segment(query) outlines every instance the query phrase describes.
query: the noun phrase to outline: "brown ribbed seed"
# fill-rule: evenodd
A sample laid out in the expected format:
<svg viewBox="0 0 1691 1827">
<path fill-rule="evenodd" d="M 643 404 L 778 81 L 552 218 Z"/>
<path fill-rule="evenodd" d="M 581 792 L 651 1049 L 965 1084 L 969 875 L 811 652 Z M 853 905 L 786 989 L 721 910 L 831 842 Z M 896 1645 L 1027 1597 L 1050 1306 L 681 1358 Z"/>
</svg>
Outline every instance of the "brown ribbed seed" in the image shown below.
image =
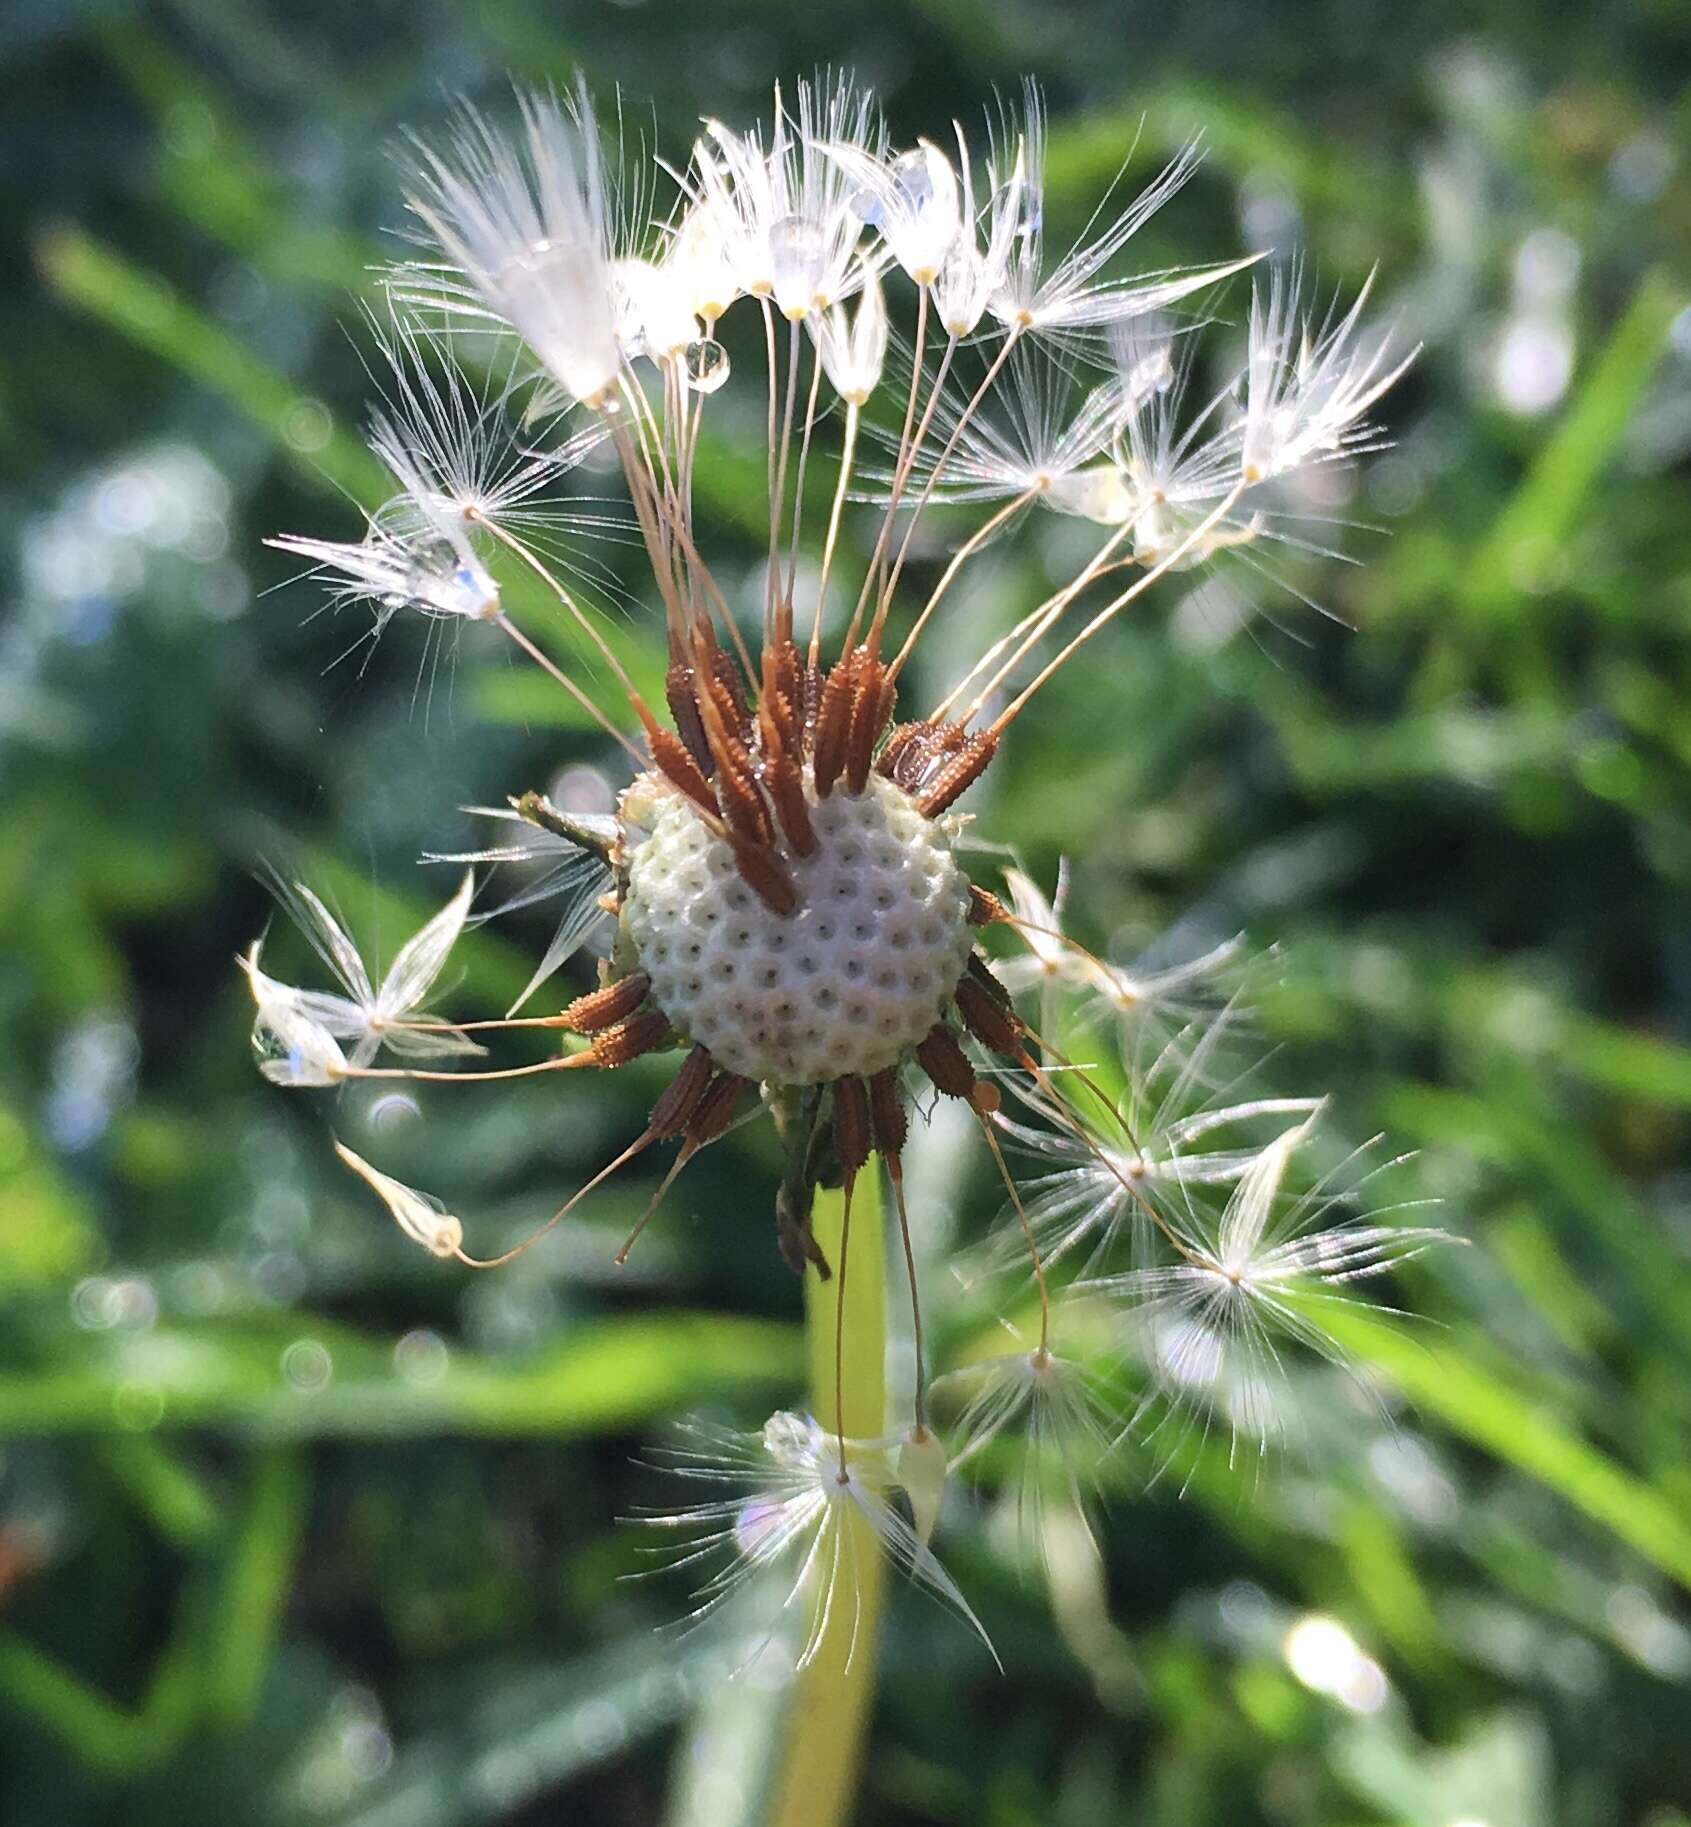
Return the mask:
<svg viewBox="0 0 1691 1827">
<path fill-rule="evenodd" d="M 743 744 L 749 743 L 752 733 L 752 722 L 738 669 L 731 656 L 713 647 L 710 655 L 709 672 L 704 682 L 718 711 L 727 727 Z"/>
<path fill-rule="evenodd" d="M 672 1081 L 653 1106 L 647 1128 L 653 1139 L 664 1139 L 678 1134 L 691 1123 L 712 1076 L 714 1065 L 708 1050 L 701 1045 L 694 1045 Z"/>
<path fill-rule="evenodd" d="M 716 749 L 719 765 L 715 783 L 717 801 L 731 833 L 741 841 L 752 846 L 768 845 L 773 836 L 768 811 L 758 787 L 752 761 L 746 749 L 734 737 L 720 734 Z"/>
<path fill-rule="evenodd" d="M 826 799 L 845 767 L 859 656 L 863 651 L 860 647 L 841 660 L 829 673 L 823 686 L 816 721 L 814 776 L 817 797 Z"/>
<path fill-rule="evenodd" d="M 1012 1013 L 1006 1010 L 971 977 L 965 976 L 958 984 L 953 994 L 955 1007 L 973 1037 L 994 1052 L 1019 1059 L 1024 1053 L 1021 1025 Z"/>
<path fill-rule="evenodd" d="M 980 927 L 1009 921 L 1010 915 L 1000 898 L 972 882 L 969 886 L 969 905 L 966 917 L 969 925 Z"/>
<path fill-rule="evenodd" d="M 916 1048 L 916 1059 L 940 1092 L 967 1102 L 984 1115 L 998 1108 L 999 1098 L 996 1088 L 980 1081 L 952 1030 L 941 1023 L 936 1025 Z"/>
<path fill-rule="evenodd" d="M 797 887 L 781 858 L 772 849 L 747 844 L 731 833 L 729 839 L 738 872 L 744 881 L 771 911 L 779 915 L 789 915 L 797 910 L 799 902 Z"/>
<path fill-rule="evenodd" d="M 810 856 L 816 850 L 817 844 L 804 787 L 801 765 L 796 750 L 784 748 L 766 760 L 764 783 L 772 801 L 781 827 L 795 853 L 800 856 Z"/>
<path fill-rule="evenodd" d="M 854 793 L 863 792 L 875 755 L 876 745 L 890 720 L 896 697 L 896 682 L 890 678 L 885 664 L 873 658 L 866 658 L 858 685 L 848 746 L 846 777 L 849 790 Z"/>
<path fill-rule="evenodd" d="M 577 998 L 567 1005 L 558 1018 L 561 1025 L 583 1034 L 592 1034 L 614 1025 L 633 1013 L 646 998 L 650 990 L 650 979 L 644 972 L 636 972 Z"/>
<path fill-rule="evenodd" d="M 689 1149 L 696 1150 L 721 1136 L 731 1123 L 739 1103 L 751 1086 L 750 1080 L 725 1071 L 711 1081 L 698 1102 L 686 1129 L 686 1139 Z"/>
<path fill-rule="evenodd" d="M 714 820 L 719 816 L 717 804 L 703 775 L 680 736 L 661 728 L 656 728 L 648 732 L 648 741 L 655 765 L 670 783 Z"/>
<path fill-rule="evenodd" d="M 665 1044 L 671 1033 L 669 1018 L 660 1010 L 654 1008 L 635 1014 L 616 1026 L 595 1034 L 589 1050 L 598 1065 L 608 1068 L 618 1067 Z"/>
<path fill-rule="evenodd" d="M 947 810 L 983 773 L 996 754 L 999 738 L 995 731 L 987 729 L 968 738 L 918 798 L 918 808 L 925 817 L 935 817 Z"/>
<path fill-rule="evenodd" d="M 897 1067 L 887 1067 L 869 1080 L 871 1130 L 875 1148 L 887 1163 L 889 1171 L 896 1180 L 900 1172 L 900 1159 L 908 1131 L 907 1119 L 899 1087 Z"/>
<path fill-rule="evenodd" d="M 868 1158 L 871 1144 L 871 1122 L 869 1098 L 864 1082 L 859 1076 L 847 1075 L 835 1081 L 833 1089 L 833 1124 L 835 1149 L 843 1175 L 848 1185 L 862 1169 Z"/>
<path fill-rule="evenodd" d="M 926 738 L 931 728 L 926 721 L 912 721 L 894 726 L 876 762 L 876 770 L 885 777 L 896 778 L 896 769 L 900 759 L 915 743 Z"/>
<path fill-rule="evenodd" d="M 773 711 L 782 743 L 797 753 L 802 744 L 802 718 L 803 670 L 797 648 L 789 637 L 777 641 L 764 655 L 765 685 L 764 696 Z"/>
<path fill-rule="evenodd" d="M 684 661 L 676 661 L 666 670 L 665 697 L 680 737 L 702 774 L 707 777 L 715 769 L 695 693 L 695 676 L 693 667 Z"/>
<path fill-rule="evenodd" d="M 966 968 L 969 976 L 979 987 L 1003 1011 L 1012 1013 L 1014 1005 L 1011 993 L 995 975 L 983 954 L 975 950 L 970 955 Z"/>
<path fill-rule="evenodd" d="M 955 754 L 968 738 L 964 724 L 955 722 L 926 726 L 921 734 L 908 745 L 895 767 L 892 776 L 897 783 L 913 794 L 917 794 L 942 764 L 945 758 Z"/>
</svg>

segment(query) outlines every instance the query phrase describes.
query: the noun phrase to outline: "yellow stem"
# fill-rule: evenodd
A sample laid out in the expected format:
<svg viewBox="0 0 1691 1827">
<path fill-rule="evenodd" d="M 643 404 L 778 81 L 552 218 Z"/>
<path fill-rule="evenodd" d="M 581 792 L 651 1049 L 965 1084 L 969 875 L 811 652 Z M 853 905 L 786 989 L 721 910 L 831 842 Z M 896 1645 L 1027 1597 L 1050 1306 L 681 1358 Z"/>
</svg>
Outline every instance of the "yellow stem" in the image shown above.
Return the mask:
<svg viewBox="0 0 1691 1827">
<path fill-rule="evenodd" d="M 855 1594 L 835 1593 L 830 1620 L 814 1656 L 796 1680 L 788 1705 L 785 1749 L 769 1827 L 835 1827 L 852 1818 L 860 1764 L 874 1689 L 878 1630 L 886 1577 L 885 1557 L 868 1523 L 850 1512 L 846 1524 L 860 1531 L 855 1553 L 844 1557 L 858 1584 Z M 853 1197 L 840 1385 L 836 1388 L 836 1289 L 810 1269 L 806 1274 L 806 1308 L 813 1414 L 826 1430 L 841 1418 L 848 1438 L 878 1438 L 886 1429 L 885 1348 L 885 1259 L 879 1162 L 857 1176 Z M 839 1191 L 818 1191 L 813 1210 L 814 1236 L 830 1263 L 837 1263 L 845 1200 Z"/>
</svg>

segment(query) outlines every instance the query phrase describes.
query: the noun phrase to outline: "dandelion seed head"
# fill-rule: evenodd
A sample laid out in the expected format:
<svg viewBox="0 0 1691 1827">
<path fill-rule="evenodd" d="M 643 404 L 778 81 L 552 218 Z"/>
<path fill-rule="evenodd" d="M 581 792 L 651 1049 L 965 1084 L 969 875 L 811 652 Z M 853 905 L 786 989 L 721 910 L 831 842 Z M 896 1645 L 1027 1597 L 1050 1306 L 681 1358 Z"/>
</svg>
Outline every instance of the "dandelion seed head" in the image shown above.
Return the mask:
<svg viewBox="0 0 1691 1827">
<path fill-rule="evenodd" d="M 1260 1442 L 1283 1427 L 1285 1345 L 1338 1359 L 1319 1307 L 1438 1241 L 1308 1170 L 1319 1100 L 1247 1090 L 1232 1057 L 1244 956 L 1238 940 L 1121 960 L 1067 931 L 1067 875 L 970 880 L 962 807 L 1048 681 L 1068 666 L 1106 663 L 1097 638 L 1166 573 L 1218 566 L 1271 579 L 1276 547 L 1313 551 L 1311 478 L 1376 446 L 1369 416 L 1404 364 L 1354 305 L 1313 322 L 1295 267 L 1256 283 L 1241 363 L 1206 395 L 1195 386 L 1202 299 L 1250 260 L 1135 272 L 1132 242 L 1197 168 L 1189 146 L 1137 196 L 1113 187 L 1066 251 L 1046 231 L 1044 106 L 1034 86 L 984 122 L 894 145 L 867 90 L 840 73 L 777 89 L 761 122 L 707 120 L 679 170 L 602 134 L 587 92 L 518 89 L 510 121 L 462 108 L 441 140 L 411 144 L 405 190 L 422 251 L 390 275 L 368 439 L 389 491 L 347 538 L 276 539 L 379 632 L 402 614 L 513 644 L 605 739 L 603 807 L 519 790 L 470 849 L 427 854 L 467 873 L 381 969 L 308 883 L 275 880 L 324 975 L 292 986 L 245 957 L 259 1069 L 278 1085 L 329 1090 L 353 1079 L 499 1080 L 555 1073 L 571 1088 L 640 1059 L 674 1064 L 638 1135 L 498 1257 L 470 1257 L 459 1217 L 340 1143 L 337 1152 L 411 1242 L 467 1268 L 496 1268 L 544 1239 L 648 1149 L 670 1161 L 615 1261 L 621 1265 L 693 1156 L 768 1111 L 785 1155 L 772 1242 L 795 1271 L 833 1282 L 842 1384 L 862 1254 L 820 1236 L 818 1187 L 852 1188 L 878 1154 L 907 1227 L 903 1154 L 921 1085 L 966 1111 L 1000 1167 L 1007 1202 L 973 1267 L 1021 1277 L 1038 1305 L 1038 1338 L 961 1372 L 934 1364 L 910 1235 L 912 1378 L 904 1433 L 861 1440 L 813 1415 L 781 1410 L 754 1432 L 695 1428 L 673 1458 L 681 1477 L 717 1487 L 654 1522 L 705 1575 L 693 1617 L 744 1601 L 803 1664 L 830 1642 L 856 1654 L 870 1566 L 885 1557 L 980 1629 L 931 1547 L 952 1469 L 1007 1483 L 1029 1536 L 1056 1495 L 1063 1541 L 1129 1423 L 1158 1407 Z M 1040 511 L 1064 516 L 1081 561 L 934 697 L 926 674 L 970 626 L 955 581 Z M 505 1018 L 448 1019 L 449 960 L 469 931 L 535 911 L 552 937 Z M 757 476 L 743 521 L 770 534 L 751 584 L 718 576 L 702 461 L 729 488 Z M 602 542 L 636 544 L 648 562 L 649 652 L 635 654 L 642 607 Z M 745 465 L 715 465 L 711 437 L 767 428 Z M 756 417 L 715 403 L 750 367 Z M 1117 1357 L 1145 1374 L 1146 1406 L 1124 1402 Z M 614 466 L 625 508 L 579 491 Z M 749 324 L 732 360 L 718 330 L 736 310 Z M 551 599 L 550 630 L 524 623 L 532 590 Z M 387 1132 L 398 1092 L 371 1107 L 371 1134 Z M 483 382 L 466 378 L 457 347 L 473 337 Z M 483 1061 L 516 1028 L 518 1063 Z M 1114 1056 L 1070 1058 L 1071 1033 Z M 475 871 L 498 878 L 478 907 Z"/>
<path fill-rule="evenodd" d="M 732 846 L 709 832 L 688 800 L 665 791 L 651 808 L 651 830 L 630 849 L 623 931 L 677 1032 L 743 1078 L 783 1085 L 814 1084 L 849 1074 L 871 1075 L 893 1064 L 932 1029 L 968 958 L 967 888 L 943 831 L 890 782 L 875 780 L 858 799 L 833 797 L 814 806 L 815 850 L 791 864 L 799 906 L 791 914 L 775 913 L 740 879 Z"/>
</svg>

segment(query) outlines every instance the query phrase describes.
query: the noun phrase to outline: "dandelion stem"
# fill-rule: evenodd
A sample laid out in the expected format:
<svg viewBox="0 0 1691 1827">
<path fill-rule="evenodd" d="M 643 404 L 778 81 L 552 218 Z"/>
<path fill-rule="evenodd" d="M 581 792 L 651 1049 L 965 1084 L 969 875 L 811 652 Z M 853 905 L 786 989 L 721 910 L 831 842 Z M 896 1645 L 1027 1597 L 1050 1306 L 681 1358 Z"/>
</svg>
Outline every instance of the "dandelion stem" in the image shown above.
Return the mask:
<svg viewBox="0 0 1691 1827">
<path fill-rule="evenodd" d="M 781 1771 L 769 1827 L 837 1827 L 851 1819 L 875 1673 L 877 1636 L 887 1562 L 867 1520 L 845 1505 L 842 1526 L 861 1533 L 844 1547 L 839 1578 L 852 1582 L 852 1592 L 836 1591 L 815 1653 L 797 1679 L 790 1698 Z M 852 1204 L 852 1275 L 843 1314 L 836 1310 L 835 1292 L 810 1268 L 805 1276 L 813 1413 L 825 1424 L 839 1414 L 852 1437 L 877 1437 L 885 1431 L 885 1275 L 879 1170 L 873 1167 L 857 1175 Z M 818 1190 L 812 1210 L 813 1235 L 830 1262 L 838 1257 L 844 1222 L 844 1197 L 839 1190 Z"/>
</svg>

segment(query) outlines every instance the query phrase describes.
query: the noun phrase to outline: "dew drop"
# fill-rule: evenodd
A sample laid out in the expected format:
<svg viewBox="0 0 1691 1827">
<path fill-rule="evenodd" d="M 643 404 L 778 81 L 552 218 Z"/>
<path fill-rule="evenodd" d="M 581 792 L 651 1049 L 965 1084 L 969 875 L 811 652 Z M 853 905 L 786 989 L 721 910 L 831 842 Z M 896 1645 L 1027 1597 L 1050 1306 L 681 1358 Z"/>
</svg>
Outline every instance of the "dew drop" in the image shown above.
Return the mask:
<svg viewBox="0 0 1691 1827">
<path fill-rule="evenodd" d="M 706 337 L 690 343 L 684 353 L 684 365 L 688 385 L 695 392 L 709 395 L 720 389 L 729 378 L 731 365 L 728 353 L 721 343 L 714 338 Z"/>
</svg>

